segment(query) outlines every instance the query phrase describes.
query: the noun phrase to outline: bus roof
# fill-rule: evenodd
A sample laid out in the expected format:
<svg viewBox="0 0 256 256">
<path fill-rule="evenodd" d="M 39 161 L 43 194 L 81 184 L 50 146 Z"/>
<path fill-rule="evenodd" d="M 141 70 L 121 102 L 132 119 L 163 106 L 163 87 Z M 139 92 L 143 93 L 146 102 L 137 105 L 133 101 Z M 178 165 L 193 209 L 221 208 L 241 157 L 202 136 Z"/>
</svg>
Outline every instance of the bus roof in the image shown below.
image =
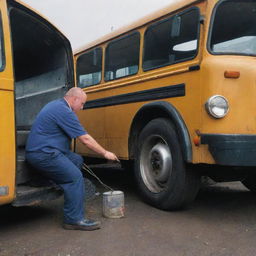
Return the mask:
<svg viewBox="0 0 256 256">
<path fill-rule="evenodd" d="M 132 30 L 136 28 L 140 27 L 145 24 L 149 23 L 149 22 L 162 17 L 172 12 L 183 8 L 192 4 L 193 3 L 201 2 L 207 0 L 174 0 L 176 1 L 172 3 L 146 16 L 145 16 L 130 24 L 120 28 L 114 31 L 103 36 L 96 40 L 86 44 L 83 46 L 75 50 L 74 53 L 75 55 L 87 50 L 113 38 L 117 37 L 122 34 Z"/>
</svg>

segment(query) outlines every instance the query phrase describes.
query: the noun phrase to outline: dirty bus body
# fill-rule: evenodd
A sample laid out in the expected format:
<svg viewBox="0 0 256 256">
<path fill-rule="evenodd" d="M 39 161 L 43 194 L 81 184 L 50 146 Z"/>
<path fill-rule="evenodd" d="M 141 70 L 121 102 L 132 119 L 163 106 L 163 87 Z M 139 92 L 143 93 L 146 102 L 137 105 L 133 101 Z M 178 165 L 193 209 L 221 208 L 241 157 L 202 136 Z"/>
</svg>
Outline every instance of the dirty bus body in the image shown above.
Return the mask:
<svg viewBox="0 0 256 256">
<path fill-rule="evenodd" d="M 0 25 L 1 25 L 0 88 L 0 119 L 0 138 L 1 142 L 0 153 L 0 205 L 10 203 L 16 206 L 27 205 L 45 199 L 56 198 L 61 192 L 49 186 L 36 188 L 31 186 L 31 181 L 35 182 L 40 177 L 33 177 L 35 173 L 27 165 L 24 158 L 26 139 L 35 117 L 42 107 L 48 102 L 52 100 L 63 96 L 65 92 L 73 83 L 73 59 L 71 47 L 69 41 L 53 26 L 47 21 L 29 8 L 16 1 L 10 1 L 0 0 L 1 18 Z"/>
<path fill-rule="evenodd" d="M 256 142 L 256 125 L 255 102 L 256 88 L 255 84 L 256 54 L 255 42 L 256 38 L 256 1 L 246 0 L 213 0 L 203 1 L 181 0 L 135 23 L 109 35 L 77 51 L 75 55 L 77 86 L 83 88 L 88 93 L 88 101 L 84 110 L 79 113 L 80 119 L 90 133 L 107 148 L 117 154 L 120 159 L 135 161 L 135 175 L 139 189 L 144 199 L 151 204 L 162 209 L 177 209 L 185 206 L 195 198 L 199 185 L 199 179 L 201 175 L 209 176 L 217 181 L 230 180 L 241 180 L 250 190 L 255 190 Z M 92 152 L 86 151 L 78 142 L 76 150 L 87 156 L 96 157 Z"/>
</svg>

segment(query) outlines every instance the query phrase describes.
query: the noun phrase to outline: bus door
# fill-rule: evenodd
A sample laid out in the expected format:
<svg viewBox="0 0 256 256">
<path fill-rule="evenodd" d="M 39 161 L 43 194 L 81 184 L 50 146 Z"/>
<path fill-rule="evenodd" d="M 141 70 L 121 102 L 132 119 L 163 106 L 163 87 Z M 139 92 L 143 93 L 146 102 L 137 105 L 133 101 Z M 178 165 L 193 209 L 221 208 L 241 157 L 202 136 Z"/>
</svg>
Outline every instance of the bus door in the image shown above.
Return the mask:
<svg viewBox="0 0 256 256">
<path fill-rule="evenodd" d="M 26 164 L 25 155 L 26 140 L 36 116 L 44 105 L 53 100 L 63 97 L 66 91 L 74 85 L 73 60 L 73 56 L 70 43 L 66 37 L 55 27 L 49 22 L 38 14 L 18 1 L 10 0 L 0 0 L 0 10 L 1 14 L 0 27 L 0 144 L 0 204 L 12 203 L 12 205 L 17 206 L 29 205 L 38 201 L 55 198 L 61 194 L 53 187 L 45 186 L 37 187 L 31 185 L 35 178 L 34 172 L 30 166 Z"/>
</svg>

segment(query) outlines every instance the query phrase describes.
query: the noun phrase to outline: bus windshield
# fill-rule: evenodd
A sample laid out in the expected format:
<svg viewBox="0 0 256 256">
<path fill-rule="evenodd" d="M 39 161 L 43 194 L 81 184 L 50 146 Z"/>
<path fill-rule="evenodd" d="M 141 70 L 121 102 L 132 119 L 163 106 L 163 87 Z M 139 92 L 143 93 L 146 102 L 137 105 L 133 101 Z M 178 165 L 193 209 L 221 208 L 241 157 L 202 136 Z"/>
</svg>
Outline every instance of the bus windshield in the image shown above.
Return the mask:
<svg viewBox="0 0 256 256">
<path fill-rule="evenodd" d="M 215 11 L 214 17 L 212 25 L 212 30 L 210 40 L 210 51 L 215 54 L 225 54 L 248 55 L 256 55 L 256 1 L 252 0 L 227 0 L 219 3 Z"/>
</svg>

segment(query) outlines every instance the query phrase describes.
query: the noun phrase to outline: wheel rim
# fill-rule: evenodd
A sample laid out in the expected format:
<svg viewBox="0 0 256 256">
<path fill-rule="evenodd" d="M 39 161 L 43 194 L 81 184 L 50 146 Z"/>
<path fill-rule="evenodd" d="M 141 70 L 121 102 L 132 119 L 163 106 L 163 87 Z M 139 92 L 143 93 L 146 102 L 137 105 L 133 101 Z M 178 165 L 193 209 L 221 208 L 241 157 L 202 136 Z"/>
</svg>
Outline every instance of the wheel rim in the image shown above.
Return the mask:
<svg viewBox="0 0 256 256">
<path fill-rule="evenodd" d="M 167 183 L 171 174 L 172 168 L 172 156 L 169 147 L 166 142 L 161 136 L 157 135 L 152 135 L 146 139 L 142 145 L 140 159 L 140 166 L 141 176 L 146 186 L 151 192 L 155 193 L 159 193 L 167 188 Z"/>
</svg>

